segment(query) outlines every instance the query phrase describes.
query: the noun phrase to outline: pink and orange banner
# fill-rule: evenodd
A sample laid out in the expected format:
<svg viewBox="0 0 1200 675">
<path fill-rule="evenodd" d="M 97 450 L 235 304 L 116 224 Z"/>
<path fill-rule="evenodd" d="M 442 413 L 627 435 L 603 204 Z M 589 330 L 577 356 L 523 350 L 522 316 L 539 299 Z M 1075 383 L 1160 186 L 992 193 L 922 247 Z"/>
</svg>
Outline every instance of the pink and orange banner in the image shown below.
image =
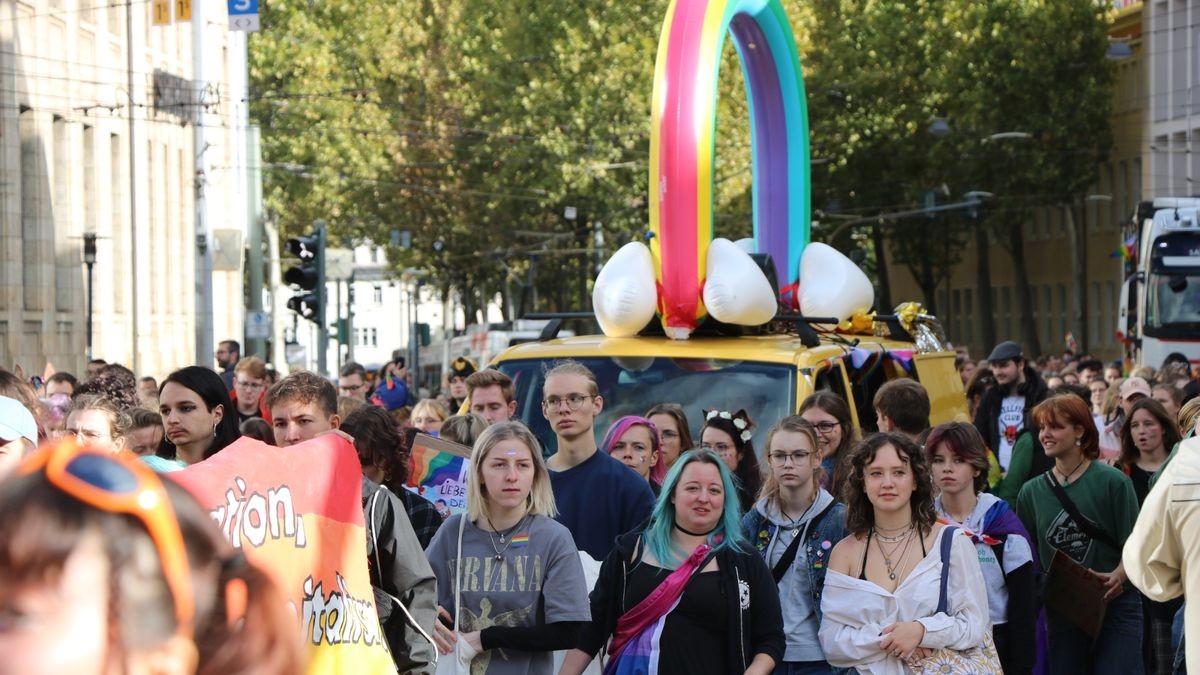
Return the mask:
<svg viewBox="0 0 1200 675">
<path fill-rule="evenodd" d="M 309 674 L 394 673 L 394 667 L 381 631 L 370 583 L 366 557 L 366 532 L 361 503 L 361 467 L 352 443 L 335 435 L 327 435 L 284 449 L 244 437 L 207 460 L 169 475 L 192 493 L 207 509 L 227 539 L 272 576 L 288 599 L 307 652 Z"/>
</svg>

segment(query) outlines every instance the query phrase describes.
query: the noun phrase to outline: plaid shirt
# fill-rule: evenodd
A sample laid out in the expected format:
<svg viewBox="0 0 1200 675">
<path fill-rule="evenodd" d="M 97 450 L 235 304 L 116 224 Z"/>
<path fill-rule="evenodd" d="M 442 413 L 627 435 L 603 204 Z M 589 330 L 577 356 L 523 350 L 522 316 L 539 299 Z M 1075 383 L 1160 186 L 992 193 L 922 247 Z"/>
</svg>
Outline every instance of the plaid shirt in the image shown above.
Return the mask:
<svg viewBox="0 0 1200 675">
<path fill-rule="evenodd" d="M 399 489 L 397 495 L 404 505 L 414 531 L 423 549 L 427 548 L 430 542 L 443 522 L 443 518 L 437 511 L 434 505 L 407 489 Z"/>
</svg>

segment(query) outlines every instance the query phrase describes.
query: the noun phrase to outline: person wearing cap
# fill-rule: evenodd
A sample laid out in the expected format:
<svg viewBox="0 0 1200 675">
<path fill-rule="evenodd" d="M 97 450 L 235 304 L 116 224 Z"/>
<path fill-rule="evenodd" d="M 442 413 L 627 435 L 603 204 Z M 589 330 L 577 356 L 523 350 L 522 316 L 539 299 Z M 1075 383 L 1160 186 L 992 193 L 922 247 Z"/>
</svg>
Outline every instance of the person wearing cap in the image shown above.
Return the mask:
<svg viewBox="0 0 1200 675">
<path fill-rule="evenodd" d="M 452 411 L 458 411 L 469 396 L 467 378 L 479 369 L 469 357 L 462 356 L 455 359 L 450 365 L 450 370 L 448 376 L 449 391 L 453 402 Z"/>
<path fill-rule="evenodd" d="M 407 377 L 406 361 L 403 356 L 393 353 L 393 360 L 384 365 L 380 373 L 379 384 L 370 398 L 370 402 L 381 407 L 390 412 L 412 404 L 410 398 Z"/>
<path fill-rule="evenodd" d="M 17 400 L 6 396 L 0 396 L 0 480 L 13 472 L 19 465 L 23 457 L 37 447 L 37 424 L 31 412 Z"/>
<path fill-rule="evenodd" d="M 983 394 L 974 419 L 974 424 L 989 448 L 993 450 L 1003 471 L 1007 471 L 1018 434 L 1029 426 L 1029 412 L 1047 396 L 1047 387 L 1032 365 L 1027 362 L 1019 344 L 1012 341 L 1004 341 L 997 345 L 987 358 L 995 383 Z"/>
</svg>

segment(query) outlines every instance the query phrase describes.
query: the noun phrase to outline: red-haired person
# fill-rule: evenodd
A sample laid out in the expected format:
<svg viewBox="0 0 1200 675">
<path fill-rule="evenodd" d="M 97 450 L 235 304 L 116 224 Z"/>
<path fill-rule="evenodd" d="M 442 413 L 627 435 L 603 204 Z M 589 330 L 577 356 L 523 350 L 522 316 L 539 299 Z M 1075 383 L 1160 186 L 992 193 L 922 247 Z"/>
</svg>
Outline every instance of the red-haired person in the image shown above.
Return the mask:
<svg viewBox="0 0 1200 675">
<path fill-rule="evenodd" d="M 986 491 L 989 464 L 987 451 L 982 438 L 972 424 L 951 421 L 933 428 L 926 440 L 925 452 L 931 466 L 933 483 L 941 492 L 934 500 L 934 507 L 940 518 L 965 529 L 975 545 L 987 593 L 992 634 L 1005 675 L 1030 674 L 1035 664 L 1036 582 L 1038 571 L 1032 539 L 1008 503 Z"/>
<path fill-rule="evenodd" d="M 1049 673 L 1111 673 L 1124 675 L 1143 672 L 1143 622 L 1140 598 L 1129 585 L 1121 560 L 1121 550 L 1133 527 L 1139 507 L 1131 480 L 1120 471 L 1099 461 L 1099 438 L 1088 404 L 1075 394 L 1058 394 L 1043 401 L 1032 410 L 1031 417 L 1047 456 L 1055 462 L 1051 470 L 1021 487 L 1017 502 L 1017 514 L 1038 545 L 1039 558 L 1049 569 L 1057 552 L 1088 569 L 1104 587 L 1107 608 L 1097 640 L 1053 607 L 1046 607 L 1049 635 Z M 1059 486 L 1071 509 L 1055 494 Z M 1070 511 L 1075 511 L 1084 522 L 1078 522 Z"/>
</svg>

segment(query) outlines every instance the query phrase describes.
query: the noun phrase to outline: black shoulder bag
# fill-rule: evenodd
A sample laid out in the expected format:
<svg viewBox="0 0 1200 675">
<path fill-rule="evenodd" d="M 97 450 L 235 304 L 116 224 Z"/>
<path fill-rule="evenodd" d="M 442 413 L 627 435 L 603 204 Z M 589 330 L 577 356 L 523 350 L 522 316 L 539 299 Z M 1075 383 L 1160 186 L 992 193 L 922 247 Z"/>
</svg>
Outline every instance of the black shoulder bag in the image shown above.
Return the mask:
<svg viewBox="0 0 1200 675">
<path fill-rule="evenodd" d="M 799 535 L 794 538 L 772 570 L 772 574 L 777 585 L 795 560 L 801 542 L 808 537 L 809 532 L 819 524 L 837 502 L 834 500 L 813 518 L 807 522 Z"/>
<path fill-rule="evenodd" d="M 1053 493 L 1069 516 L 1083 532 L 1093 539 L 1101 542 L 1120 552 L 1123 548 L 1109 534 L 1096 526 L 1081 515 L 1076 506 L 1066 493 L 1061 484 L 1055 479 L 1052 470 L 1043 474 Z"/>
</svg>

